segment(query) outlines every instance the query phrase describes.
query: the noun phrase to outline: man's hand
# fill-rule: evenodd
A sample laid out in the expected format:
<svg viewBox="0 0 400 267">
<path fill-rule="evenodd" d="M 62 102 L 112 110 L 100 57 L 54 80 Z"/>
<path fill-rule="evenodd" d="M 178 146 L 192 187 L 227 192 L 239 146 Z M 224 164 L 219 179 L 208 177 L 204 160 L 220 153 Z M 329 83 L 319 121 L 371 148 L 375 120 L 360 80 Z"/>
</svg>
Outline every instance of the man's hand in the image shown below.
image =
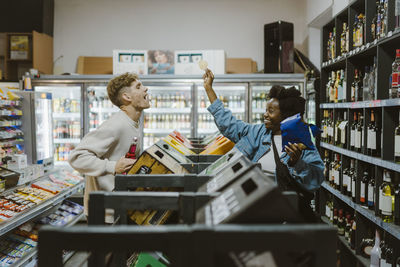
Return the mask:
<svg viewBox="0 0 400 267">
<path fill-rule="evenodd" d="M 115 173 L 118 174 L 120 174 L 129 171 L 135 162 L 136 161 L 135 159 L 125 158 L 125 156 L 122 156 L 117 162 L 115 166 Z"/>
<path fill-rule="evenodd" d="M 303 144 L 293 144 L 289 142 L 288 144 L 290 145 L 286 146 L 285 145 L 285 150 L 288 155 L 290 156 L 289 163 L 290 166 L 294 166 L 300 158 L 302 153 L 302 147 L 305 145 L 301 146 Z"/>
<path fill-rule="evenodd" d="M 203 76 L 204 83 L 204 87 L 206 90 L 210 90 L 212 89 L 212 85 L 214 78 L 214 76 L 211 70 L 207 68 L 204 75 Z"/>
</svg>

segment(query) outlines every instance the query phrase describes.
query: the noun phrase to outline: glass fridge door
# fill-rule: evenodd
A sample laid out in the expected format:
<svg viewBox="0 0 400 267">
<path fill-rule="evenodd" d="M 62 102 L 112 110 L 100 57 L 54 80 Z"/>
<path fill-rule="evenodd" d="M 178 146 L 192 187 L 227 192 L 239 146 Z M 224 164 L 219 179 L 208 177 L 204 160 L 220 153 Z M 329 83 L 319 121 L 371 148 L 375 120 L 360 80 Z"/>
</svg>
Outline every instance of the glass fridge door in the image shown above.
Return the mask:
<svg viewBox="0 0 400 267">
<path fill-rule="evenodd" d="M 53 146 L 53 140 L 52 135 L 53 131 L 52 110 L 52 93 L 35 93 L 33 101 L 34 101 L 35 127 L 35 154 L 36 158 L 34 159 L 37 163 L 39 162 L 46 161 L 52 158 L 54 149 Z"/>
<path fill-rule="evenodd" d="M 280 85 L 288 88 L 293 86 L 297 89 L 301 91 L 304 98 L 303 91 L 303 82 L 285 82 L 275 81 L 277 82 L 259 83 L 250 83 L 250 93 L 251 97 L 250 102 L 251 103 L 250 107 L 250 111 L 249 122 L 253 124 L 259 123 L 263 123 L 263 116 L 266 110 L 266 102 L 267 96 L 269 92 L 273 85 Z"/>
<path fill-rule="evenodd" d="M 70 153 L 81 140 L 81 132 L 82 126 L 81 119 L 81 103 L 82 85 L 77 85 L 62 84 L 60 85 L 38 85 L 33 87 L 35 92 L 51 93 L 53 97 L 52 105 L 53 111 L 53 125 L 52 131 L 54 147 L 54 164 L 56 165 L 68 166 L 68 157 Z"/>
<path fill-rule="evenodd" d="M 306 118 L 305 118 L 307 123 L 316 125 L 316 108 L 317 110 L 316 103 L 316 98 L 315 83 L 315 79 L 312 79 L 307 81 L 306 86 L 306 91 L 307 95 L 306 100 Z"/>
<path fill-rule="evenodd" d="M 214 83 L 213 88 L 216 93 L 218 98 L 223 102 L 225 107 L 231 110 L 232 114 L 239 120 L 247 121 L 248 111 L 246 104 L 247 103 L 248 87 L 247 83 Z M 197 127 L 196 137 L 200 137 L 212 134 L 218 131 L 218 129 L 214 121 L 213 117 L 207 109 L 210 104 L 207 95 L 203 86 L 203 84 L 196 84 L 197 92 L 197 117 L 195 122 Z"/>
<path fill-rule="evenodd" d="M 193 88 L 192 84 L 165 84 L 145 83 L 143 84 L 148 87 L 148 91 L 151 97 L 151 107 L 144 110 L 143 131 L 143 149 L 147 148 L 176 129 L 185 136 L 192 137 L 194 133 L 192 119 L 192 100 Z"/>
<path fill-rule="evenodd" d="M 112 104 L 108 97 L 107 91 L 106 84 L 102 84 L 98 84 L 88 85 L 86 89 L 86 93 L 87 109 L 88 112 L 85 116 L 85 134 L 95 129 L 111 116 L 111 115 L 120 110 L 119 108 Z"/>
</svg>

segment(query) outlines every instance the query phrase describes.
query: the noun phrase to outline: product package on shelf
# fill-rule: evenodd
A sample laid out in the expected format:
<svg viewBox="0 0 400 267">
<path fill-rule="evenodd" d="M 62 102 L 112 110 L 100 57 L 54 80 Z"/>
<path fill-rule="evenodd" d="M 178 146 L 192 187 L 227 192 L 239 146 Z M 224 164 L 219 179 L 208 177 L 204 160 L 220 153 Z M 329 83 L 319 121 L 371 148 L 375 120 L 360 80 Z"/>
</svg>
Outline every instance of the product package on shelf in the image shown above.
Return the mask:
<svg viewBox="0 0 400 267">
<path fill-rule="evenodd" d="M 21 97 L 15 93 L 16 89 L 19 89 L 19 83 L 0 83 L 0 147 L 5 151 L 7 156 L 11 156 L 18 153 L 24 153 L 24 144 L 23 133 L 20 128 L 22 124 L 21 116 L 23 115 L 20 107 L 21 103 Z"/>
<path fill-rule="evenodd" d="M 113 74 L 116 75 L 121 74 L 127 72 L 133 72 L 142 75 L 148 74 L 148 54 L 147 50 L 113 50 Z"/>
<path fill-rule="evenodd" d="M 23 224 L 18 227 L 8 234 L 0 238 L 0 266 L 10 266 L 13 264 L 18 264 L 18 261 L 22 259 L 26 255 L 32 251 L 32 249 L 36 248 L 38 244 L 38 230 L 44 225 L 61 226 L 65 226 L 83 213 L 83 206 L 67 200 L 64 200 L 58 208 L 58 209 L 48 215 Z"/>
<path fill-rule="evenodd" d="M 225 50 L 176 50 L 175 53 L 175 74 L 181 75 L 190 74 L 202 74 L 205 72 L 199 68 L 199 61 L 203 60 L 208 62 L 208 67 L 213 70 L 214 74 L 225 74 Z"/>
<path fill-rule="evenodd" d="M 83 180 L 83 178 L 65 171 L 60 171 L 53 174 L 52 176 L 58 183 L 54 182 L 49 178 L 45 178 L 35 182 L 27 186 L 19 187 L 12 191 L 8 191 L 5 195 L 0 196 L 0 223 L 8 221 L 22 212 L 34 207 L 49 199 L 51 199 L 59 193 L 75 185 Z"/>
</svg>

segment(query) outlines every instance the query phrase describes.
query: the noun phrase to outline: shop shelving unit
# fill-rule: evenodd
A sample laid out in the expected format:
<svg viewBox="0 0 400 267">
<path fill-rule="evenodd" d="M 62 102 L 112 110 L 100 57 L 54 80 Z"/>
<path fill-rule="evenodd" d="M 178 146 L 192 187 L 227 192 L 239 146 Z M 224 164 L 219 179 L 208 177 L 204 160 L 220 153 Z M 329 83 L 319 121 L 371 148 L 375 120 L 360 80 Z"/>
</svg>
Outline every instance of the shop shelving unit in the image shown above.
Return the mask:
<svg viewBox="0 0 400 267">
<path fill-rule="evenodd" d="M 22 212 L 11 219 L 0 224 L 0 238 L 6 235 L 11 231 L 25 223 L 34 220 L 52 212 L 61 204 L 61 202 L 80 190 L 83 190 L 84 186 L 84 182 L 82 181 L 77 184 L 66 189 L 60 192 L 52 198 L 48 199 L 34 207 Z M 37 248 L 33 248 L 30 252 L 25 255 L 19 260 L 15 262 L 13 266 L 25 266 L 33 261 L 36 261 L 38 251 Z M 40 180 L 47 179 L 48 175 L 52 174 L 52 172 L 48 174 L 31 181 L 24 184 L 19 185 L 16 187 L 11 188 L 0 195 L 6 195 L 14 191 L 18 188 L 28 186 L 33 183 Z M 83 213 L 79 214 L 72 220 L 63 227 L 68 227 L 76 224 L 79 220 L 83 218 Z M 67 261 L 71 254 L 67 253 L 64 257 L 64 261 Z"/>
<path fill-rule="evenodd" d="M 332 199 L 334 206 L 355 212 L 357 225 L 355 250 L 350 248 L 347 241 L 338 235 L 338 241 L 342 244 L 340 258 L 341 266 L 369 266 L 369 260 L 360 256 L 361 252 L 360 244 L 363 238 L 375 238 L 374 229 L 377 228 L 384 231 L 386 243 L 394 249 L 392 265 L 400 255 L 400 226 L 384 222 L 379 216 L 379 188 L 383 180 L 383 170 L 387 169 L 395 173 L 395 179 L 400 173 L 400 164 L 394 163 L 394 130 L 399 123 L 400 99 L 389 99 L 389 78 L 391 74 L 391 65 L 395 59 L 395 50 L 400 48 L 400 31 L 395 29 L 395 0 L 388 0 L 388 17 L 387 24 L 388 30 L 386 36 L 373 41 L 371 30 L 371 24 L 376 11 L 376 0 L 354 0 L 322 28 L 321 75 L 320 116 L 324 110 L 333 111 L 334 122 L 344 110 L 348 115 L 348 129 L 353 122 L 353 112 L 361 112 L 364 118 L 363 135 L 363 147 L 360 153 L 350 150 L 350 129 L 346 134 L 347 145 L 343 148 L 323 142 L 318 143 L 323 156 L 325 149 L 329 151 L 331 161 L 333 153 L 339 154 L 342 164 L 340 175 L 340 189 L 335 189 L 326 182 L 323 183 L 317 198 L 317 210 L 321 215 L 325 214 L 325 203 Z M 364 73 L 364 67 L 373 65 L 374 56 L 377 60 L 377 92 L 374 100 L 369 101 L 351 102 L 351 85 L 354 80 L 354 69 L 361 69 Z M 326 103 L 326 91 L 324 87 L 327 83 L 331 72 L 344 68 L 346 78 L 345 103 Z M 360 201 L 360 191 L 362 172 L 367 168 L 373 170 L 372 175 L 375 180 L 375 208 L 371 210 L 362 207 Z M 371 110 L 374 110 L 376 121 L 380 127 L 382 137 L 381 154 L 377 157 L 367 155 L 367 126 L 371 120 Z M 354 159 L 357 176 L 356 183 L 356 201 L 345 195 L 342 184 L 343 170 L 350 166 L 350 159 Z M 353 43 L 352 32 L 355 15 L 360 13 L 366 14 L 366 28 L 364 45 L 353 49 Z M 329 34 L 336 26 L 336 58 L 328 60 L 326 46 Z M 349 43 L 350 51 L 340 54 L 340 39 L 343 21 L 349 26 Z M 322 216 L 323 221 L 331 223 L 326 217 Z M 321 126 L 321 119 L 318 125 Z"/>
</svg>

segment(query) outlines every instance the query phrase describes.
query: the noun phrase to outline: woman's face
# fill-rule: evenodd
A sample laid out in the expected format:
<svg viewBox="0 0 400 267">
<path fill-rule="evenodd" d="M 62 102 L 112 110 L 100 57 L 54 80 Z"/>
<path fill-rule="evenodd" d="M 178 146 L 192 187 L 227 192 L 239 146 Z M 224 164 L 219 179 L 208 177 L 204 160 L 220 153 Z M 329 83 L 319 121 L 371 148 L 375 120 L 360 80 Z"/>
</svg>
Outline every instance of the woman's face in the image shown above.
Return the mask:
<svg viewBox="0 0 400 267">
<path fill-rule="evenodd" d="M 154 54 L 154 57 L 157 63 L 162 64 L 164 64 L 168 62 L 168 60 L 166 54 L 164 54 L 164 53 L 160 51 L 156 51 Z"/>
<path fill-rule="evenodd" d="M 280 122 L 282 121 L 281 116 L 278 99 L 274 98 L 271 99 L 267 101 L 267 106 L 266 111 L 264 114 L 264 123 L 266 128 L 272 130 L 279 130 L 280 128 Z"/>
</svg>

